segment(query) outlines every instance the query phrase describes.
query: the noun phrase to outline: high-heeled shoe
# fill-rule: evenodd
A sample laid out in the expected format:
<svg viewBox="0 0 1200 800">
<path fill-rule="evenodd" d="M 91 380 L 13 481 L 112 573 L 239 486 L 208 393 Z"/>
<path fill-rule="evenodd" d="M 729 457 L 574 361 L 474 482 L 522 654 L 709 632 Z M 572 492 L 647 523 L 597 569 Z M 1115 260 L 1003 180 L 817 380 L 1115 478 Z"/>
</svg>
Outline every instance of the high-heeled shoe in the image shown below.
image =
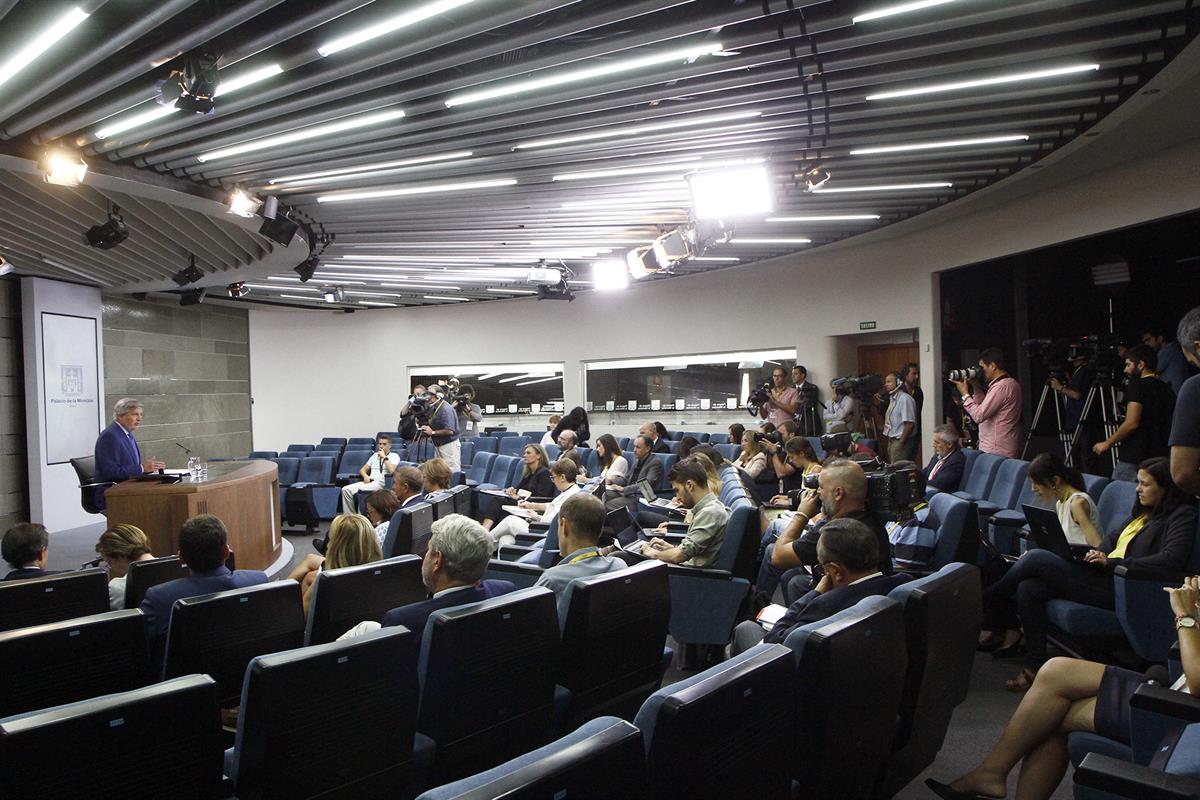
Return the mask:
<svg viewBox="0 0 1200 800">
<path fill-rule="evenodd" d="M 942 783 L 930 778 L 925 780 L 925 783 L 928 788 L 944 800 L 1004 800 L 1004 797 L 999 797 L 977 793 L 957 790 L 953 789 L 950 785 Z"/>
<path fill-rule="evenodd" d="M 1024 635 L 1012 644 L 1008 646 L 999 648 L 992 652 L 993 658 L 1000 659 L 1005 659 L 1023 656 L 1027 653 L 1025 642 Z"/>
<path fill-rule="evenodd" d="M 993 634 L 984 640 L 977 643 L 977 652 L 994 652 L 1002 647 L 1004 640 L 1004 634 Z"/>
</svg>

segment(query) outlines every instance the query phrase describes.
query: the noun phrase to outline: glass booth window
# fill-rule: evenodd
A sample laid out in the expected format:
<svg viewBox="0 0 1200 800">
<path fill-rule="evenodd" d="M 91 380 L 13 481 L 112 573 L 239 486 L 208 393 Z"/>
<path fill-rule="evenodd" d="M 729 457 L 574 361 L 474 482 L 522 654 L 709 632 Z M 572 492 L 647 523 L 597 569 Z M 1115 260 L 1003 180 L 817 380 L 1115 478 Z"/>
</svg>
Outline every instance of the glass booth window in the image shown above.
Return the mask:
<svg viewBox="0 0 1200 800">
<path fill-rule="evenodd" d="M 441 383 L 453 386 L 453 381 L 458 381 L 458 388 L 469 386 L 473 389 L 476 403 L 484 414 L 537 413 L 561 412 L 563 407 L 563 365 L 559 363 L 529 363 L 523 364 L 474 365 L 413 367 L 408 370 L 410 391 L 416 385 L 428 386 L 432 383 Z"/>
<path fill-rule="evenodd" d="M 790 371 L 796 359 L 794 348 L 772 350 L 659 357 L 590 362 L 586 364 L 586 397 L 591 411 L 654 410 L 699 410 L 744 408 L 751 390 L 771 380 L 772 370 L 782 366 L 787 372 L 790 385 Z"/>
</svg>

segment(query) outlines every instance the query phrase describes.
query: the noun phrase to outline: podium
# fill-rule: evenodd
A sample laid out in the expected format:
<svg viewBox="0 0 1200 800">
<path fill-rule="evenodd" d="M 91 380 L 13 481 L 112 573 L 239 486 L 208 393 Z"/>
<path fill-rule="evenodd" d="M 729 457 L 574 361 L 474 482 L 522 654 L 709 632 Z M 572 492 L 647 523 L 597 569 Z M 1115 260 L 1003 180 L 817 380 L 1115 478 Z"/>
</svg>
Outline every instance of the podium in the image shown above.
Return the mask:
<svg viewBox="0 0 1200 800">
<path fill-rule="evenodd" d="M 107 518 L 110 525 L 124 523 L 135 525 L 147 534 L 154 556 L 168 556 L 178 553 L 178 533 L 184 521 L 197 514 L 211 514 L 221 518 L 228 531 L 228 545 L 235 554 L 238 568 L 264 570 L 280 556 L 282 546 L 279 501 L 278 469 L 275 463 L 267 460 L 211 463 L 206 481 L 185 477 L 180 483 L 164 484 L 148 481 L 128 480 L 106 490 Z"/>
</svg>

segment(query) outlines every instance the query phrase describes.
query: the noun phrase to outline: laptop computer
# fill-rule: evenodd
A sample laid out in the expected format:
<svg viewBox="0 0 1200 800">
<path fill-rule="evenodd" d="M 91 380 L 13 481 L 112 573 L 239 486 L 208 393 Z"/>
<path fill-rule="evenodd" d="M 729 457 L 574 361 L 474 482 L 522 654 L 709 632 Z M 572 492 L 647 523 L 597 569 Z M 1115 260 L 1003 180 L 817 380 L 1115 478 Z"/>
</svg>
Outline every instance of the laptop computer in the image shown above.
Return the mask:
<svg viewBox="0 0 1200 800">
<path fill-rule="evenodd" d="M 1037 547 L 1048 550 L 1067 560 L 1078 560 L 1082 554 L 1072 550 L 1060 523 L 1056 512 L 1050 509 L 1024 504 L 1022 508 L 1030 529 L 1030 538 Z"/>
<path fill-rule="evenodd" d="M 648 480 L 642 480 L 636 484 L 648 504 L 665 509 L 672 509 L 675 507 L 671 500 L 658 497 L 654 489 Z"/>
</svg>

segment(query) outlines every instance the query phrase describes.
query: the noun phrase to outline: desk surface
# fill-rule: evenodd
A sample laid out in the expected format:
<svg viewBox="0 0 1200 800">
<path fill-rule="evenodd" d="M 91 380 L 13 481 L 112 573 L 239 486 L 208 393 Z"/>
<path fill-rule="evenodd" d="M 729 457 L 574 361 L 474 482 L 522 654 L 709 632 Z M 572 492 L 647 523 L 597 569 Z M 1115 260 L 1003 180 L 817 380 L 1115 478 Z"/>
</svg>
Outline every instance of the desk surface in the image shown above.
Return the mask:
<svg viewBox="0 0 1200 800">
<path fill-rule="evenodd" d="M 258 479 L 265 475 L 274 475 L 279 470 L 274 462 L 263 459 L 245 461 L 216 462 L 209 465 L 208 479 L 204 480 L 187 477 L 176 483 L 165 484 L 154 481 L 127 480 L 106 490 L 106 498 L 146 494 L 183 494 L 200 492 L 215 486 L 227 486 Z"/>
</svg>

